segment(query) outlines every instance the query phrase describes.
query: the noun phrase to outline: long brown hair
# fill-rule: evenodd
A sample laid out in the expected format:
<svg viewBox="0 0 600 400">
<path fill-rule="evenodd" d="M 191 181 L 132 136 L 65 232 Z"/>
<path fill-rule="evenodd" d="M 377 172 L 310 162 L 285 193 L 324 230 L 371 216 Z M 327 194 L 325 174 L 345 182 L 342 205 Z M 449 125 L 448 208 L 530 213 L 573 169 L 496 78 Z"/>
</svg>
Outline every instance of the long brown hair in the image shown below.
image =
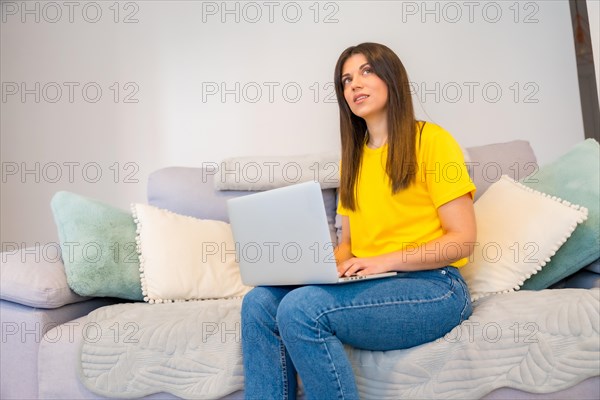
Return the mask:
<svg viewBox="0 0 600 400">
<path fill-rule="evenodd" d="M 416 124 L 407 72 L 396 54 L 386 46 L 375 43 L 363 43 L 356 46 L 352 46 L 343 51 L 336 64 L 334 75 L 334 82 L 340 113 L 340 128 L 342 152 L 342 167 L 340 187 L 340 199 L 343 206 L 353 211 L 357 209 L 356 190 L 367 127 L 365 120 L 353 114 L 344 98 L 344 87 L 341 79 L 342 69 L 347 59 L 353 55 L 360 54 L 364 55 L 375 74 L 384 81 L 388 89 L 387 112 L 388 140 L 388 150 L 386 164 L 386 172 L 391 182 L 391 193 L 394 194 L 407 187 L 415 179 L 416 171 Z"/>
</svg>

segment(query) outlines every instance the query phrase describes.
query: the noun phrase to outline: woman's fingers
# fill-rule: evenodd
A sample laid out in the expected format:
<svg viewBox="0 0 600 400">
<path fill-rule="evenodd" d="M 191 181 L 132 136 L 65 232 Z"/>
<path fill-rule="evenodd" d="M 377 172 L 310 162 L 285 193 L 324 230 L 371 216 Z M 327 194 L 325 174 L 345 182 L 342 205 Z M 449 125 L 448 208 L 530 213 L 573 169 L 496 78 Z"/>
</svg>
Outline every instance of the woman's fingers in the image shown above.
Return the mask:
<svg viewBox="0 0 600 400">
<path fill-rule="evenodd" d="M 351 258 L 338 265 L 338 270 L 339 276 L 351 276 L 356 274 L 367 266 L 363 265 L 363 260 L 359 258 Z"/>
<path fill-rule="evenodd" d="M 356 258 L 351 258 L 347 260 L 346 260 L 338 265 L 338 273 L 340 277 L 345 276 L 349 276 L 350 272 L 352 269 L 355 263 Z"/>
</svg>

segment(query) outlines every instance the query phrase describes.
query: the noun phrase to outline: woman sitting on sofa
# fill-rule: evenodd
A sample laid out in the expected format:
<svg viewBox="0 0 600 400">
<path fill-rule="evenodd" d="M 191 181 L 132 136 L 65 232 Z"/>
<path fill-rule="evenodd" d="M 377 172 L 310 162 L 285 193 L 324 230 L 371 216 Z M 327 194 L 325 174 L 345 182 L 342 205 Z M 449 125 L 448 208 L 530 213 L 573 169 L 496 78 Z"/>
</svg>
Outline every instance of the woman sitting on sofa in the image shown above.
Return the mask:
<svg viewBox="0 0 600 400">
<path fill-rule="evenodd" d="M 394 277 L 360 281 L 342 285 L 312 285 L 297 287 L 256 287 L 245 296 L 242 309 L 243 349 L 246 398 L 251 399 L 279 399 L 295 398 L 298 372 L 308 399 L 355 399 L 359 397 L 352 369 L 343 344 L 363 349 L 384 351 L 412 347 L 441 337 L 470 316 L 472 311 L 467 287 L 457 269 L 467 262 L 476 234 L 473 200 L 475 188 L 468 175 L 460 148 L 450 134 L 435 124 L 415 120 L 407 74 L 398 56 L 385 45 L 364 43 L 345 50 L 338 59 L 334 77 L 341 124 L 342 160 L 339 213 L 342 217 L 342 240 L 335 252 L 340 277 L 398 271 Z"/>
</svg>

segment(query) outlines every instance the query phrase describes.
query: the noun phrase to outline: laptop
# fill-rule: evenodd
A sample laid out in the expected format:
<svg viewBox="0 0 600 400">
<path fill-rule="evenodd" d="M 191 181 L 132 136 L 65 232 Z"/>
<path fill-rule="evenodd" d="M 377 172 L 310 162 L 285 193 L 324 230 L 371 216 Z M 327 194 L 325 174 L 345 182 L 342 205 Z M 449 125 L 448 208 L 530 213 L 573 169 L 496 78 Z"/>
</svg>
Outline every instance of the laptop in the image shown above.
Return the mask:
<svg viewBox="0 0 600 400">
<path fill-rule="evenodd" d="M 229 216 L 243 283 L 250 286 L 327 284 L 355 282 L 359 280 L 381 278 L 396 275 L 396 272 L 360 276 L 338 277 L 333 245 L 329 231 L 321 189 L 318 182 L 311 181 L 230 199 L 227 202 Z"/>
</svg>

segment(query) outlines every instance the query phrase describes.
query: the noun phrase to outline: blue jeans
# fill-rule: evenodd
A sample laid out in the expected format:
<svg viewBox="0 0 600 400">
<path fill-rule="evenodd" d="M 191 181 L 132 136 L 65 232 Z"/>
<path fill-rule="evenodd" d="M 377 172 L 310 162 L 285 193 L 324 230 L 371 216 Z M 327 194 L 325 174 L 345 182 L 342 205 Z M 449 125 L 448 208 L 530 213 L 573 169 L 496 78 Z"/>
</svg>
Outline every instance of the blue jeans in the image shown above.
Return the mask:
<svg viewBox="0 0 600 400">
<path fill-rule="evenodd" d="M 441 337 L 470 316 L 472 311 L 468 289 L 462 277 L 454 266 L 432 270 L 400 273 L 394 277 L 334 285 L 256 287 L 245 296 L 242 307 L 242 343 L 246 399 L 295 399 L 297 386 L 296 371 L 300 375 L 307 399 L 359 399 L 352 368 L 343 346 L 347 344 L 356 348 L 381 351 L 409 348 Z"/>
</svg>

